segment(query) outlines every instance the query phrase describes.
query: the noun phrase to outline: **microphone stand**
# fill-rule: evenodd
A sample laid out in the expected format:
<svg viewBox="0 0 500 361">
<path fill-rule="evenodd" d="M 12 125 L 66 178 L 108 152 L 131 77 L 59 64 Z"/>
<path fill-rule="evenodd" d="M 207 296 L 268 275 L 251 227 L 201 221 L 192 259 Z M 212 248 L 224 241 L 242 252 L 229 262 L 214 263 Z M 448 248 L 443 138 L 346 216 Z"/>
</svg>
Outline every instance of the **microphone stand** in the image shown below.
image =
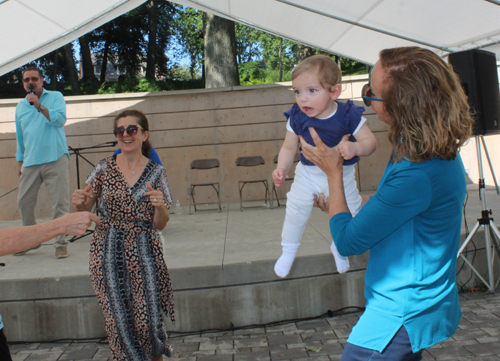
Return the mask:
<svg viewBox="0 0 500 361">
<path fill-rule="evenodd" d="M 93 167 L 95 166 L 95 165 L 82 155 L 81 152 L 83 150 L 94 149 L 105 148 L 114 147 L 117 145 L 117 141 L 112 141 L 93 146 L 87 147 L 74 148 L 70 146 L 68 146 L 69 152 L 70 150 L 70 155 L 73 154 L 76 156 L 76 164 L 77 188 L 80 189 L 80 184 L 79 163 L 79 158 L 82 158 L 84 160 Z"/>
<path fill-rule="evenodd" d="M 107 148 L 114 147 L 119 143 L 116 141 L 111 141 L 104 143 L 98 145 L 87 147 L 74 148 L 70 146 L 68 146 L 69 153 L 75 155 L 76 166 L 77 188 L 80 189 L 80 179 L 79 162 L 80 157 L 94 168 L 95 165 L 82 155 L 81 151 L 85 150 L 94 149 Z M 87 230 L 85 234 L 81 236 L 73 236 L 68 242 L 73 242 L 93 233 L 93 230 Z"/>
</svg>

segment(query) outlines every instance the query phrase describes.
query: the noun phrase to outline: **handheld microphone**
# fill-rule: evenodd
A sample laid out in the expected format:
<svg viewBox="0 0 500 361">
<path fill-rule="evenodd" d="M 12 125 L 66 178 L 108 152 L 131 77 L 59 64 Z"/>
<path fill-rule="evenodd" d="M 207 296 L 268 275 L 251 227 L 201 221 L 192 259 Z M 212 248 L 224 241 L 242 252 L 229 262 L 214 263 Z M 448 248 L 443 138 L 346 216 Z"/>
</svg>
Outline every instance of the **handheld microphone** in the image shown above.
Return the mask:
<svg viewBox="0 0 500 361">
<path fill-rule="evenodd" d="M 34 86 L 32 85 L 29 86 L 28 94 L 34 94 L 36 93 L 35 90 Z M 32 107 L 34 104 L 33 102 L 29 102 L 29 103 Z"/>
</svg>

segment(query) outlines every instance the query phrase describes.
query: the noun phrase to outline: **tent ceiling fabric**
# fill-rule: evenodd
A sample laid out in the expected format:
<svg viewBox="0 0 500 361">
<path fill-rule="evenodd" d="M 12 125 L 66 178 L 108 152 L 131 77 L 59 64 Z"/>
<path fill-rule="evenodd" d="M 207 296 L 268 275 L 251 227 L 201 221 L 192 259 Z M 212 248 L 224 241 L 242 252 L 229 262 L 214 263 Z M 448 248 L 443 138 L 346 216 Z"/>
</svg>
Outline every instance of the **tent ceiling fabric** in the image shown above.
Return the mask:
<svg viewBox="0 0 500 361">
<path fill-rule="evenodd" d="M 496 52 L 500 60 L 500 7 L 497 3 L 482 0 L 306 0 L 177 0 L 175 2 L 202 10 L 246 24 L 286 38 L 369 64 L 376 62 L 379 51 L 385 48 L 414 45 L 428 48 L 442 56 L 454 52 L 477 48 Z"/>
<path fill-rule="evenodd" d="M 500 2 L 482 0 L 262 0 L 175 0 L 174 2 L 208 12 L 302 43 L 369 64 L 373 64 L 377 60 L 379 51 L 385 48 L 416 45 L 428 48 L 442 56 L 458 51 L 479 48 L 495 52 L 500 60 Z M 0 76 L 74 40 L 95 28 L 142 4 L 144 0 L 0 0 Z"/>
<path fill-rule="evenodd" d="M 142 4 L 146 0 L 11 0 L 0 0 L 0 76 L 48 53 L 72 41 L 98 27 Z"/>
</svg>

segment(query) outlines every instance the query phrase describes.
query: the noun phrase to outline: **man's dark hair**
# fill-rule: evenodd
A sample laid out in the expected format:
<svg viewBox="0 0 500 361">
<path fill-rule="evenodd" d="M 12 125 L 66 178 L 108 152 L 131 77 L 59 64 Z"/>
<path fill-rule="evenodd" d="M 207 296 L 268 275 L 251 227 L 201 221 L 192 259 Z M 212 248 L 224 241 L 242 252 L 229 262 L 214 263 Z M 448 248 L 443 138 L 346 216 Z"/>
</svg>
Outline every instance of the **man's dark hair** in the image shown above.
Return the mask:
<svg viewBox="0 0 500 361">
<path fill-rule="evenodd" d="M 37 71 L 39 75 L 39 77 L 43 79 L 43 74 L 41 70 L 36 66 L 32 66 L 34 65 L 30 66 L 29 66 L 23 70 L 23 76 L 24 78 L 24 74 L 28 71 Z"/>
</svg>

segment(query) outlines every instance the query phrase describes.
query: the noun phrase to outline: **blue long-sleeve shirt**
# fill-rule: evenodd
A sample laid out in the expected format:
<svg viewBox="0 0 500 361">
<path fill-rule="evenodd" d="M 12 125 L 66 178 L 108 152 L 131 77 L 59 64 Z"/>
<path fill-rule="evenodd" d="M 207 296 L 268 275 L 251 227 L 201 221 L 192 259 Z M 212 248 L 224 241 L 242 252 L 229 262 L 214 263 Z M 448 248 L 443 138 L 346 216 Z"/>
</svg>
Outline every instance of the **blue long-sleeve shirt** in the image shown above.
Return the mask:
<svg viewBox="0 0 500 361">
<path fill-rule="evenodd" d="M 405 326 L 408 332 L 413 352 L 429 347 L 450 337 L 456 331 L 461 315 L 456 284 L 456 260 L 460 238 L 462 209 L 466 191 L 465 173 L 461 158 L 450 161 L 435 159 L 420 163 L 404 161 L 388 165 L 376 193 L 366 204 L 354 219 L 349 213 L 340 213 L 331 218 L 330 225 L 332 236 L 340 253 L 345 256 L 355 255 L 370 251 L 365 277 L 366 310 L 353 330 L 348 340 L 352 344 L 382 352 L 401 326 Z"/>
<path fill-rule="evenodd" d="M 50 121 L 24 98 L 16 107 L 15 117 L 17 145 L 16 159 L 23 162 L 24 167 L 52 162 L 57 160 L 65 154 L 69 155 L 64 126 L 66 122 L 66 105 L 63 96 L 60 92 L 50 91 L 44 89 L 39 101 L 44 107 L 48 109 Z"/>
</svg>

